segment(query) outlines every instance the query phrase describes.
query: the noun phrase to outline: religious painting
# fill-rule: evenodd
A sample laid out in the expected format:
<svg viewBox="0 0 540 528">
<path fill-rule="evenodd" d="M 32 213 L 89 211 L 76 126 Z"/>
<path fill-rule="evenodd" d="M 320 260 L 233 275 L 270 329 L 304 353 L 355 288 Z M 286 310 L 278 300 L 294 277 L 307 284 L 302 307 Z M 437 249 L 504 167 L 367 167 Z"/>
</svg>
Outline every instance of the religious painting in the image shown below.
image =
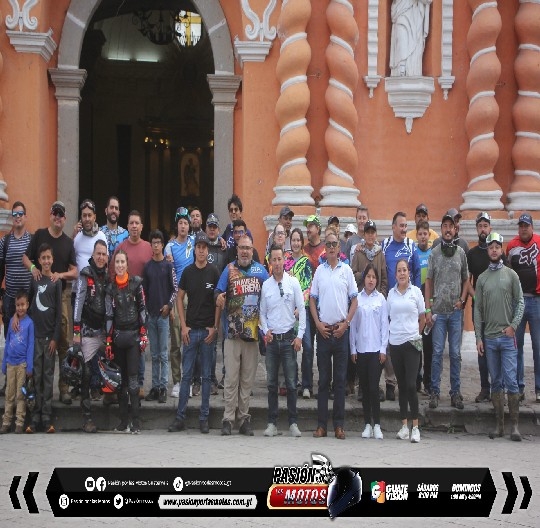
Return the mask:
<svg viewBox="0 0 540 528">
<path fill-rule="evenodd" d="M 184 152 L 182 156 L 180 165 L 181 189 L 181 196 L 200 196 L 200 166 L 198 154 L 194 152 Z"/>
</svg>

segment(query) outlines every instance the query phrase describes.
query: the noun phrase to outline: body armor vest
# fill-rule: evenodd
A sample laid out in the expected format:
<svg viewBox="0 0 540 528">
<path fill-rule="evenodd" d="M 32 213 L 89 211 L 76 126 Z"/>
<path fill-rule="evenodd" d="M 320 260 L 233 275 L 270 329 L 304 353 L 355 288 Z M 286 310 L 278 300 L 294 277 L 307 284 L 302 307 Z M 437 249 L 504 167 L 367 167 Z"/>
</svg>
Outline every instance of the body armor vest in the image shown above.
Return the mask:
<svg viewBox="0 0 540 528">
<path fill-rule="evenodd" d="M 91 265 L 81 270 L 81 275 L 86 276 L 87 280 L 87 288 L 84 305 L 82 311 L 82 320 L 83 324 L 94 330 L 98 330 L 103 328 L 105 320 L 105 297 L 107 281 L 107 276 L 106 271 L 99 275 Z"/>
<path fill-rule="evenodd" d="M 130 277 L 127 286 L 119 289 L 115 281 L 114 281 L 107 286 L 113 300 L 114 318 L 114 327 L 118 330 L 137 330 L 139 327 L 139 314 L 137 296 L 137 291 L 143 280 L 139 277 Z"/>
</svg>

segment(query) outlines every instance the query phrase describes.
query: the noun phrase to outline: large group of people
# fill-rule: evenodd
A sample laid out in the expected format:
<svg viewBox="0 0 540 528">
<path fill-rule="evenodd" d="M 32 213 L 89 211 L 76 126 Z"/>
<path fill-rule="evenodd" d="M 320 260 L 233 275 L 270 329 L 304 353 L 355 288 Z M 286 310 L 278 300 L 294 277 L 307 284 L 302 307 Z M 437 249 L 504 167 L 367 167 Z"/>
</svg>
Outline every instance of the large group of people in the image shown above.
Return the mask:
<svg viewBox="0 0 540 528">
<path fill-rule="evenodd" d="M 140 401 L 166 402 L 168 396 L 178 398 L 177 411 L 168 431 L 184 431 L 190 397 L 201 395 L 199 422 L 201 434 L 209 433 L 210 396 L 223 389 L 224 405 L 221 434 L 229 436 L 236 425 L 240 434 L 252 436 L 250 404 L 260 353 L 265 356 L 268 394 L 268 424 L 263 435 L 277 436 L 279 396 L 286 396 L 289 434 L 300 438 L 297 398 L 314 398 L 314 356 L 318 370 L 316 439 L 328 436 L 329 400 L 333 400 L 332 423 L 335 439 L 345 439 L 345 396 L 355 394 L 362 403 L 365 427 L 361 437 L 383 440 L 379 402 L 398 398 L 402 426 L 396 438 L 420 442 L 418 392 L 428 395 L 431 410 L 440 405 L 444 350 L 447 337 L 450 363 L 450 404 L 457 409 L 465 408 L 460 388 L 463 311 L 469 297 L 473 298 L 473 320 L 477 344 L 480 390 L 475 402 L 493 401 L 497 422 L 492 438 L 504 435 L 504 391 L 508 396 L 513 441 L 521 439 L 518 428 L 519 403 L 525 399 L 523 352 L 525 326 L 529 322 L 534 360 L 536 402 L 540 401 L 540 236 L 533 232 L 533 218 L 526 212 L 518 218 L 518 234 L 503 252 L 503 237 L 491 230 L 491 215 L 483 211 L 476 216 L 478 244 L 471 249 L 459 235 L 460 212 L 452 208 L 443 215 L 438 236 L 430 224 L 426 204 L 416 207 L 414 229 L 409 229 L 406 212 L 397 211 L 392 218 L 392 235 L 380 242 L 366 206 L 357 207 L 357 223 L 347 225 L 341 240 L 339 217 L 330 217 L 326 228 L 318 215 L 309 215 L 300 227 L 292 229 L 294 213 L 288 205 L 282 208 L 261 260 L 254 246 L 253 236 L 242 218 L 243 204 L 237 194 L 228 199 L 229 221 L 222 233 L 218 215 L 208 214 L 204 227 L 201 209 L 179 207 L 175 216 L 175 236 L 167 241 L 161 231 L 153 230 L 145 242 L 141 214 L 135 210 L 129 212 L 127 230 L 119 226 L 120 202 L 114 195 L 105 205 L 106 224 L 98 228 L 95 203 L 88 198 L 80 204 L 81 216 L 70 237 L 65 233 L 66 207 L 58 200 L 51 205 L 49 226 L 30 234 L 26 229 L 26 207 L 18 200 L 12 207 L 13 229 L 0 240 L 0 279 L 4 281 L 2 312 L 6 342 L 2 365 L 6 403 L 0 433 L 14 432 L 56 432 L 51 412 L 56 354 L 59 367 L 59 400 L 67 406 L 80 396 L 84 432 L 96 432 L 91 410 L 93 400 L 119 404 L 119 422 L 114 431 L 135 434 L 141 432 Z M 144 395 L 146 345 L 151 347 L 151 390 Z M 25 398 L 30 381 L 36 393 L 32 412 L 26 413 Z M 224 359 L 220 382 L 216 370 L 218 348 Z"/>
</svg>

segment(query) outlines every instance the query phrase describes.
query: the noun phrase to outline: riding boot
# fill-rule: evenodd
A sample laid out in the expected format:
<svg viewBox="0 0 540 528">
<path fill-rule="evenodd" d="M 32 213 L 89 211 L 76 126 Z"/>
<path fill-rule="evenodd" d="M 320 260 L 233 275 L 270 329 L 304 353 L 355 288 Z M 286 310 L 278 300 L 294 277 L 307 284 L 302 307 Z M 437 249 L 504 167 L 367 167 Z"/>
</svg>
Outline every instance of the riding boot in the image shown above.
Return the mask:
<svg viewBox="0 0 540 528">
<path fill-rule="evenodd" d="M 521 441 L 522 439 L 521 435 L 518 429 L 519 411 L 519 393 L 514 394 L 508 394 L 508 402 L 510 414 L 511 426 L 511 433 L 510 438 L 514 441 Z"/>
<path fill-rule="evenodd" d="M 496 427 L 493 432 L 489 433 L 489 437 L 493 439 L 497 437 L 504 437 L 504 392 L 494 392 L 491 396 L 492 403 L 495 411 L 496 423 Z"/>
</svg>

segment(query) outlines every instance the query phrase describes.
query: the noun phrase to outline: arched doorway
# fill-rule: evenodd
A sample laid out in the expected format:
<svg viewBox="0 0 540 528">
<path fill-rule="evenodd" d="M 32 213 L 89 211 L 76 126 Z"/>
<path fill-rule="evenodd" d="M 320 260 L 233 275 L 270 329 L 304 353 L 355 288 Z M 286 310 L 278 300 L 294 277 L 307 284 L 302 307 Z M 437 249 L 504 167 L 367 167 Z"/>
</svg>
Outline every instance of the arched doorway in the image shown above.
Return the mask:
<svg viewBox="0 0 540 528">
<path fill-rule="evenodd" d="M 129 62 L 123 70 L 125 87 L 111 81 L 114 68 L 107 63 L 100 69 L 90 71 L 88 90 L 95 89 L 100 74 L 111 76 L 104 85 L 117 92 L 127 94 L 114 110 L 122 119 L 110 120 L 104 137 L 96 136 L 95 112 L 88 110 L 84 100 L 79 114 L 79 102 L 87 73 L 84 67 L 103 58 L 95 50 L 103 48 L 100 37 L 94 30 L 95 21 L 116 17 L 117 4 L 106 0 L 72 0 L 66 17 L 59 46 L 58 68 L 50 70 L 58 101 L 58 196 L 64 200 L 70 213 L 76 216 L 78 199 L 88 193 L 99 203 L 116 190 L 110 179 L 116 177 L 116 189 L 123 199 L 124 214 L 131 208 L 140 208 L 152 227 L 162 226 L 166 228 L 174 209 L 182 202 L 193 203 L 198 198 L 205 214 L 212 208 L 225 216 L 227 207 L 220 202 L 232 192 L 233 113 L 240 77 L 234 75 L 234 59 L 229 31 L 219 2 L 185 1 L 172 0 L 161 3 L 160 8 L 172 10 L 191 8 L 202 16 L 208 34 L 207 71 L 195 75 L 206 80 L 206 100 L 203 89 L 197 96 L 202 106 L 211 109 L 200 120 L 190 107 L 191 101 L 174 102 L 174 82 L 182 86 L 181 91 L 185 96 L 194 91 L 193 68 L 186 62 L 187 68 L 167 73 L 173 77 L 173 83 L 163 88 L 166 98 L 157 97 L 145 106 L 135 122 L 125 119 L 137 93 L 137 75 L 150 76 L 152 83 L 156 80 L 148 67 L 132 73 L 139 65 Z M 199 163 L 195 179 L 198 183 L 198 197 L 193 186 L 182 196 L 182 169 L 191 163 Z M 129 2 L 129 11 L 149 9 L 150 1 Z M 108 160 L 99 160 L 100 174 L 96 174 L 96 152 L 106 153 Z M 186 130 L 190 130 L 189 143 L 180 144 L 186 137 Z M 213 133 L 221 139 L 212 146 Z M 167 139 L 164 132 L 172 133 Z M 130 188 L 124 192 L 125 183 Z"/>
</svg>

